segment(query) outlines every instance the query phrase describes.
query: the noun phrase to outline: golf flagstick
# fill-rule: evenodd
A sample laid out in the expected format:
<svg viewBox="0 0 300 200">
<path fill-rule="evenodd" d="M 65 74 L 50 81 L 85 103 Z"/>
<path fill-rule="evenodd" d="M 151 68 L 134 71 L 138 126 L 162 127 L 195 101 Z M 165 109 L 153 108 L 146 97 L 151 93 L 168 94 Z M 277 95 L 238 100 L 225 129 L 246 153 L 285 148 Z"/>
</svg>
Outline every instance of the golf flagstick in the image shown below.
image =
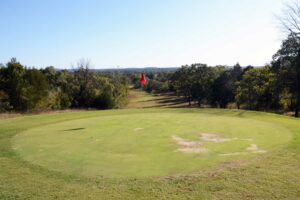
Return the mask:
<svg viewBox="0 0 300 200">
<path fill-rule="evenodd" d="M 142 86 L 144 86 L 145 89 L 147 82 L 147 81 L 145 77 L 144 73 L 141 73 L 140 80 L 139 81 Z"/>
</svg>

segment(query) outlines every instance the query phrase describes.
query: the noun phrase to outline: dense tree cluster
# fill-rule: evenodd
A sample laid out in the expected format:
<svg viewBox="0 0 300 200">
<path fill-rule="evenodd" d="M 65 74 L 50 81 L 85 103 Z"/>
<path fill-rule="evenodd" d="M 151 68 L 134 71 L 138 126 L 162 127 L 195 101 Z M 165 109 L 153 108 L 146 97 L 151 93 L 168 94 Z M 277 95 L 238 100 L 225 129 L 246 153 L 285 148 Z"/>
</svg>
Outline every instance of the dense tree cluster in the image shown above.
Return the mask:
<svg viewBox="0 0 300 200">
<path fill-rule="evenodd" d="M 233 67 L 220 66 L 210 67 L 204 64 L 195 64 L 188 66 L 183 66 L 174 73 L 163 78 L 156 78 L 156 74 L 149 76 L 150 83 L 145 90 L 151 92 L 172 91 L 181 96 L 185 97 L 190 105 L 195 100 L 199 106 L 204 105 L 225 108 L 229 106 L 239 108 L 254 110 L 292 111 L 294 111 L 296 117 L 299 117 L 300 103 L 300 4 L 298 0 L 294 2 L 286 5 L 286 10 L 283 17 L 279 18 L 284 31 L 288 36 L 282 43 L 281 48 L 276 52 L 270 65 L 255 68 L 250 66 L 243 68 L 238 64 Z"/>
<path fill-rule="evenodd" d="M 254 110 L 281 111 L 295 111 L 295 117 L 299 117 L 300 101 L 300 4 L 296 1 L 295 4 L 288 5 L 285 17 L 280 19 L 284 30 L 288 33 L 288 37 L 283 41 L 281 47 L 274 55 L 271 63 L 263 67 L 254 67 L 250 66 L 243 68 L 238 64 L 232 67 L 222 66 L 211 67 L 204 64 L 195 64 L 183 66 L 177 70 L 157 69 L 148 68 L 135 70 L 131 69 L 122 72 L 117 70 L 97 72 L 89 70 L 89 63 L 84 61 L 79 62 L 77 70 L 71 71 L 64 70 L 58 71 L 51 67 L 39 70 L 34 68 L 26 68 L 14 58 L 5 65 L 0 65 L 0 111 L 8 111 L 12 110 L 23 111 L 74 108 L 96 108 L 103 109 L 124 107 L 128 100 L 128 84 L 133 84 L 135 88 L 140 88 L 139 80 L 141 72 L 146 72 L 147 86 L 143 90 L 153 93 L 160 93 L 173 92 L 179 96 L 183 96 L 190 104 L 196 102 L 198 106 L 208 106 L 225 108 L 230 107 Z"/>
<path fill-rule="evenodd" d="M 240 66 L 238 65 L 231 69 L 224 66 L 209 67 L 204 64 L 194 64 L 190 66 L 183 66 L 178 70 L 174 73 L 171 79 L 172 90 L 178 95 L 183 96 L 188 100 L 190 105 L 193 101 L 197 101 L 198 106 L 205 105 L 217 106 L 220 107 L 225 108 L 229 103 L 233 102 L 236 88 L 235 82 L 236 82 L 238 77 L 241 76 L 242 70 Z"/>
<path fill-rule="evenodd" d="M 154 71 L 146 73 L 147 77 L 147 84 L 145 88 L 143 88 L 146 92 L 153 93 L 153 94 L 164 93 L 169 92 L 170 83 L 170 79 L 173 73 L 172 71 L 161 71 L 157 72 Z M 141 88 L 141 86 L 139 82 L 140 75 L 139 73 L 135 73 L 131 75 L 130 75 L 129 79 L 130 78 L 134 86 L 134 88 Z"/>
<path fill-rule="evenodd" d="M 123 107 L 127 102 L 128 89 L 125 77 L 118 75 L 106 75 L 93 72 L 89 69 L 89 62 L 82 61 L 78 64 L 78 68 L 73 71 L 69 71 L 65 70 L 59 71 L 52 67 L 48 67 L 44 69 L 26 68 L 14 58 L 5 65 L 1 65 L 0 70 L 0 111 L 9 111 L 13 110 L 18 111 L 33 111 L 57 109 L 76 108 L 93 108 L 106 109 Z"/>
<path fill-rule="evenodd" d="M 229 107 L 253 110 L 278 111 L 282 112 L 289 111 L 294 111 L 296 117 L 299 116 L 300 92 L 300 39 L 290 34 L 287 39 L 282 42 L 282 46 L 274 56 L 271 64 L 263 67 L 254 67 L 250 66 L 243 68 L 238 64 L 232 67 L 220 66 L 210 67 L 204 64 L 195 64 L 183 66 L 173 73 L 166 73 L 146 74 L 150 84 L 144 89 L 149 92 L 175 92 L 178 96 L 182 96 L 188 101 L 190 105 L 194 102 L 197 102 L 198 106 L 208 106 L 224 108 Z"/>
</svg>

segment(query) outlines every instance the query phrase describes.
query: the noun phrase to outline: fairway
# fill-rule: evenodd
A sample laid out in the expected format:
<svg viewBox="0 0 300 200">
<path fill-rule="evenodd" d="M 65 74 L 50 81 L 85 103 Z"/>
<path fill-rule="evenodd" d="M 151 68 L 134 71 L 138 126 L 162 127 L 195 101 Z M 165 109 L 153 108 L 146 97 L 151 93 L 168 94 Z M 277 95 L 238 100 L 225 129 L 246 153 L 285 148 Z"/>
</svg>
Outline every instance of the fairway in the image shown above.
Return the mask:
<svg viewBox="0 0 300 200">
<path fill-rule="evenodd" d="M 32 128 L 20 133 L 13 138 L 13 148 L 22 159 L 31 163 L 51 170 L 63 172 L 67 174 L 80 175 L 88 177 L 124 178 L 164 176 L 169 175 L 182 175 L 218 165 L 227 161 L 244 160 L 264 155 L 281 148 L 288 143 L 292 135 L 287 128 L 279 124 L 266 121 L 236 116 L 229 112 L 221 115 L 210 110 L 176 109 L 147 109 L 145 110 L 129 110 L 94 112 L 95 116 L 73 120 L 61 120 L 57 122 Z"/>
<path fill-rule="evenodd" d="M 177 0 L 155 1 L 88 1 L 28 1 L 0 1 L 2 26 L 0 64 L 0 200 L 300 200 L 300 0 L 206 1 L 181 1 Z"/>
<path fill-rule="evenodd" d="M 297 199 L 300 193 L 299 188 L 299 151 L 300 125 L 299 120 L 272 114 L 236 110 L 202 109 L 148 108 L 150 109 L 127 109 L 119 110 L 70 112 L 17 117 L 9 119 L 0 119 L 0 199 L 86 199 L 88 194 L 88 199 L 238 199 Z"/>
</svg>

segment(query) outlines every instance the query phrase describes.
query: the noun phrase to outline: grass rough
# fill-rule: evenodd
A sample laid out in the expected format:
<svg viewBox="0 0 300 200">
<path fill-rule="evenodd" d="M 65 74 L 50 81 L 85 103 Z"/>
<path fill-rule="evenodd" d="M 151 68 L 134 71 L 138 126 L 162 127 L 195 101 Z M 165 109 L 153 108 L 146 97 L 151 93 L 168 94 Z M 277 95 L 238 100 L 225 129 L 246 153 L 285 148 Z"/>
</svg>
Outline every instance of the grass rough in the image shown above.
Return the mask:
<svg viewBox="0 0 300 200">
<path fill-rule="evenodd" d="M 96 111 L 25 116 L 0 120 L 0 199 L 299 199 L 300 193 L 300 170 L 299 166 L 300 158 L 300 120 L 268 113 L 231 110 L 209 109 L 157 109 L 143 110 L 131 109 L 116 111 Z M 37 133 L 35 140 L 41 140 L 44 145 L 52 133 L 42 127 L 52 128 L 59 124 L 64 126 L 77 121 L 76 128 L 81 128 L 79 122 L 92 123 L 97 119 L 104 117 L 109 125 L 109 118 L 114 119 L 129 116 L 140 116 L 135 113 L 140 113 L 143 119 L 162 114 L 157 123 L 161 123 L 160 128 L 165 127 L 166 131 L 162 133 L 160 141 L 164 141 L 164 136 L 168 137 L 175 134 L 188 140 L 194 140 L 198 138 L 194 133 L 194 128 L 207 127 L 199 131 L 220 132 L 219 128 L 223 130 L 226 137 L 243 132 L 250 134 L 254 131 L 257 138 L 256 145 L 269 151 L 264 154 L 230 160 L 217 161 L 216 165 L 207 165 L 197 169 L 192 167 L 187 170 L 178 169 L 183 173 L 170 173 L 166 171 L 150 174 L 151 170 L 133 177 L 129 170 L 120 177 L 111 178 L 94 172 L 91 176 L 84 174 L 70 173 L 71 168 L 61 169 L 51 169 L 50 164 L 45 157 L 40 157 L 38 163 L 35 163 L 27 157 L 29 155 L 28 151 L 21 152 L 13 148 L 26 142 L 16 138 L 29 136 L 32 140 L 35 136 L 32 130 L 44 131 L 45 141 L 42 141 L 41 133 Z M 190 127 L 184 128 L 187 132 L 168 132 L 168 128 L 162 119 L 180 115 L 187 115 L 190 122 Z M 229 150 L 231 147 L 208 144 L 208 148 L 215 148 L 214 152 Z M 224 119 L 227 125 L 221 126 L 214 124 L 214 120 L 205 122 L 204 118 L 212 118 L 221 123 Z M 88 129 L 64 131 L 63 134 L 74 134 Z M 230 124 L 229 120 L 235 120 L 247 127 Z M 140 132 L 149 130 L 145 128 L 137 131 L 132 130 L 131 134 L 144 134 Z M 280 138 L 272 137 L 275 130 Z M 198 162 L 192 156 L 188 160 Z M 201 117 L 200 123 L 195 116 Z M 79 170 L 85 171 L 85 165 Z M 144 128 L 139 125 L 134 128 Z M 75 128 L 73 126 L 62 130 Z M 43 166 L 42 160 L 48 166 Z M 195 127 L 191 126 L 195 122 Z M 273 131 L 268 130 L 273 127 Z M 32 146 L 37 147 L 37 143 Z"/>
</svg>

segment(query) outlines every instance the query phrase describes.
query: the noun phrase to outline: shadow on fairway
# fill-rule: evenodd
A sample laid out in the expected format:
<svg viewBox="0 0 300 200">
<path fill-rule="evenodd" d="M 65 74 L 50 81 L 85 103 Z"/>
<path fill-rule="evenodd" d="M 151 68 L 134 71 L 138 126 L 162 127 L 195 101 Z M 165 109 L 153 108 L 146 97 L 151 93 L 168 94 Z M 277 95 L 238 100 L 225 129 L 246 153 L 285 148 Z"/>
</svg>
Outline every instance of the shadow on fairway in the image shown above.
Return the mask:
<svg viewBox="0 0 300 200">
<path fill-rule="evenodd" d="M 84 128 L 75 128 L 73 129 L 67 129 L 62 131 L 76 131 L 86 129 Z"/>
</svg>

